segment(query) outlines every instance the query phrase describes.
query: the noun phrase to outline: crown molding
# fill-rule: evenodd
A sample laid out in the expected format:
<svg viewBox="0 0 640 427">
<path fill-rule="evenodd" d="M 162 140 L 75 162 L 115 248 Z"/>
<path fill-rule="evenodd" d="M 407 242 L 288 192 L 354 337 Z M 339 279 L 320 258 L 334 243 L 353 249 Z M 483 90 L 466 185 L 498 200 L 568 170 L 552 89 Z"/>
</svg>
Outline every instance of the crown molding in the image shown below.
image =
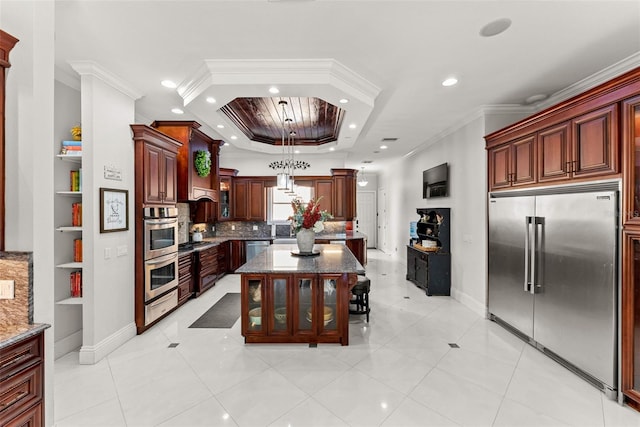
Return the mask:
<svg viewBox="0 0 640 427">
<path fill-rule="evenodd" d="M 134 100 L 140 99 L 143 95 L 138 91 L 118 77 L 95 62 L 90 60 L 73 60 L 68 62 L 73 69 L 81 76 L 92 76 L 96 77 Z"/>
</svg>

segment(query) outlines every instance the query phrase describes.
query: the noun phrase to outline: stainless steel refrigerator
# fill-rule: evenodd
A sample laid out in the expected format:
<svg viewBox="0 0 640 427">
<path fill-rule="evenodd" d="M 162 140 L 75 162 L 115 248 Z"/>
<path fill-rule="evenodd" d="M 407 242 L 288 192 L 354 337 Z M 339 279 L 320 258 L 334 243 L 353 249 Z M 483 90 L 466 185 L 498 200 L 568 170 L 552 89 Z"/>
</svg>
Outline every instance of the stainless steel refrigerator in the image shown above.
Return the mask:
<svg viewBox="0 0 640 427">
<path fill-rule="evenodd" d="M 617 380 L 617 307 L 619 210 L 618 205 L 618 182 L 553 190 L 554 194 L 539 192 L 520 192 L 508 194 L 492 193 L 489 197 L 489 234 L 488 309 L 490 318 L 502 324 L 601 389 L 611 398 L 616 398 Z"/>
</svg>

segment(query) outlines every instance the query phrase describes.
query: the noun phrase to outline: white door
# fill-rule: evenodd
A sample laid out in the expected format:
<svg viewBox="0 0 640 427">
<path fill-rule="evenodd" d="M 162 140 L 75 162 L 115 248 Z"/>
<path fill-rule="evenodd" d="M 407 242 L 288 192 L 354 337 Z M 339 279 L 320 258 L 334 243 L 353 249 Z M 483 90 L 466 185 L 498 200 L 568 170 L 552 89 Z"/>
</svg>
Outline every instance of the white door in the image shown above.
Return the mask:
<svg viewBox="0 0 640 427">
<path fill-rule="evenodd" d="M 388 252 L 386 247 L 387 245 L 386 239 L 387 233 L 387 223 L 386 200 L 386 190 L 382 188 L 378 190 L 378 198 L 377 202 L 378 206 L 378 219 L 377 223 L 378 231 L 378 248 L 384 252 Z"/>
<path fill-rule="evenodd" d="M 375 191 L 357 191 L 357 221 L 356 230 L 366 235 L 367 235 L 367 248 L 376 248 L 377 239 L 376 237 L 377 233 L 376 208 L 376 195 Z"/>
</svg>

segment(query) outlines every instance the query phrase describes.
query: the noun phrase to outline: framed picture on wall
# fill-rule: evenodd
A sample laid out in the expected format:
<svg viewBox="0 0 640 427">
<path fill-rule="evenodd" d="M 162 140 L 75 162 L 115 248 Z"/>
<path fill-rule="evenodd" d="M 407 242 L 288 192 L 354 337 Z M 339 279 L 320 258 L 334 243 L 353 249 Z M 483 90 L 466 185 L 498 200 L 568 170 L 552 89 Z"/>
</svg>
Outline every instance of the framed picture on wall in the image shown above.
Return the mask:
<svg viewBox="0 0 640 427">
<path fill-rule="evenodd" d="M 129 227 L 128 208 L 128 190 L 113 189 L 105 188 L 100 188 L 100 233 L 123 231 L 127 231 Z"/>
</svg>

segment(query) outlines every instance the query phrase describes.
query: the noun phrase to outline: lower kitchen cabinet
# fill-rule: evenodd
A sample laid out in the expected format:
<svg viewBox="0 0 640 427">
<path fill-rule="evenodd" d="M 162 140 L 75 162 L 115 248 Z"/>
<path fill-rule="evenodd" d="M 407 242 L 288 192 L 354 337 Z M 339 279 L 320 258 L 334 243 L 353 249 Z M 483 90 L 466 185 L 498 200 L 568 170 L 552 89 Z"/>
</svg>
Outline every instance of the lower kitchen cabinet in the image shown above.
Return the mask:
<svg viewBox="0 0 640 427">
<path fill-rule="evenodd" d="M 246 258 L 245 241 L 241 240 L 232 240 L 228 243 L 230 244 L 229 271 L 234 272 L 241 266 L 246 262 Z"/>
<path fill-rule="evenodd" d="M 294 274 L 273 273 L 269 274 L 243 274 L 241 283 L 241 311 L 242 333 L 246 343 L 339 343 L 348 346 L 348 304 L 350 283 L 355 284 L 358 277 L 354 274 L 320 274 L 306 273 Z"/>
<path fill-rule="evenodd" d="M 217 277 L 218 280 L 224 276 L 227 272 L 229 268 L 228 269 L 229 259 L 229 241 L 221 243 L 222 244 L 218 245 L 217 261 L 218 266 Z"/>
<path fill-rule="evenodd" d="M 425 290 L 428 296 L 435 295 L 450 295 L 450 284 L 451 256 L 449 253 L 429 252 L 421 251 L 410 246 L 407 246 L 407 270 L 406 279 L 412 282 Z"/>
<path fill-rule="evenodd" d="M 43 425 L 44 370 L 44 331 L 36 335 L 20 340 L 0 350 L 0 426 L 30 426 L 37 427 Z"/>
<path fill-rule="evenodd" d="M 192 260 L 193 256 L 192 252 L 179 255 L 178 261 L 178 278 L 179 282 L 178 287 L 178 305 L 181 305 L 193 296 L 193 281 L 192 268 L 193 264 Z"/>
<path fill-rule="evenodd" d="M 195 271 L 197 271 L 195 291 L 195 296 L 197 297 L 207 290 L 213 287 L 218 277 L 218 246 L 214 246 L 195 252 L 198 260 L 195 264 Z"/>
</svg>

